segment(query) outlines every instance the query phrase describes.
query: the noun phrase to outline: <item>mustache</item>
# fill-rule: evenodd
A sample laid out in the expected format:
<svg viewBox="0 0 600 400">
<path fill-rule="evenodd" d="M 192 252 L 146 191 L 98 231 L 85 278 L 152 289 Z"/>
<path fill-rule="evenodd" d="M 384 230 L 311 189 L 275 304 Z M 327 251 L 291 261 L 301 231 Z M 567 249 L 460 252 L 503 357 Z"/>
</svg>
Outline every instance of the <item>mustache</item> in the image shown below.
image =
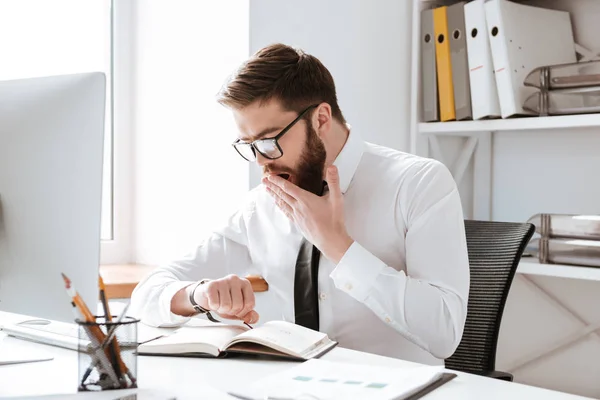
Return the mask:
<svg viewBox="0 0 600 400">
<path fill-rule="evenodd" d="M 263 173 L 266 174 L 276 174 L 274 175 L 286 174 L 290 175 L 291 174 L 294 172 L 292 169 L 288 168 L 278 168 L 274 169 L 270 168 L 263 168 Z"/>
</svg>

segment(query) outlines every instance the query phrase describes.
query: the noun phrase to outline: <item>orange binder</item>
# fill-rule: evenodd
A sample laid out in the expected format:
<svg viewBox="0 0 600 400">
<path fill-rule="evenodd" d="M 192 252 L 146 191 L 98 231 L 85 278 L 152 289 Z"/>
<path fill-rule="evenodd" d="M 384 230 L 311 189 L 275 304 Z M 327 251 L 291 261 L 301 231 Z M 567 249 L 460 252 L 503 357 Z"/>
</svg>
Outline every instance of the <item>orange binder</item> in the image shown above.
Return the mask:
<svg viewBox="0 0 600 400">
<path fill-rule="evenodd" d="M 438 89 L 440 116 L 440 121 L 450 121 L 456 119 L 455 108 L 454 93 L 452 77 L 450 42 L 448 35 L 447 7 L 443 6 L 433 10 L 434 28 L 434 32 L 436 39 L 435 45 Z"/>
</svg>

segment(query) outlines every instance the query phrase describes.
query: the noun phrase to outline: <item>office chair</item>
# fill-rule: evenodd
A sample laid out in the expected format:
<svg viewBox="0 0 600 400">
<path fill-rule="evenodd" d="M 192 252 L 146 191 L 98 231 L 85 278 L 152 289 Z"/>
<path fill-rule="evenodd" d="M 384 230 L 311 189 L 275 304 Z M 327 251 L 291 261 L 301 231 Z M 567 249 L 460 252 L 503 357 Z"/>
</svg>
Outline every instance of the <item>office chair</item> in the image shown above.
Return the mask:
<svg viewBox="0 0 600 400">
<path fill-rule="evenodd" d="M 461 341 L 456 351 L 444 361 L 446 368 L 467 372 L 512 382 L 513 375 L 495 370 L 496 352 L 500 325 L 504 308 L 511 284 L 523 251 L 534 233 L 535 228 L 533 224 L 466 220 L 465 225 L 470 268 L 470 290 L 468 302 L 466 323 Z"/>
</svg>

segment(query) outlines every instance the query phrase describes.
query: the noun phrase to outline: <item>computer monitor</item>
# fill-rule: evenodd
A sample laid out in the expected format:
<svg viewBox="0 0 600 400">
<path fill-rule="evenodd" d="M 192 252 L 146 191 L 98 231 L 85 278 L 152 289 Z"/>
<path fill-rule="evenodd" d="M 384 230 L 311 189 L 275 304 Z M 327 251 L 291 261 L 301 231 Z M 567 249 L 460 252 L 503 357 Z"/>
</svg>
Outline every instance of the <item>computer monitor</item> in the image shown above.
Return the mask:
<svg viewBox="0 0 600 400">
<path fill-rule="evenodd" d="M 79 74 L 25 79 L 0 82 L 0 310 L 73 323 L 74 315 L 60 272 L 68 276 L 94 314 L 98 308 L 98 277 L 100 242 L 106 78 L 104 74 L 94 72 Z"/>
</svg>

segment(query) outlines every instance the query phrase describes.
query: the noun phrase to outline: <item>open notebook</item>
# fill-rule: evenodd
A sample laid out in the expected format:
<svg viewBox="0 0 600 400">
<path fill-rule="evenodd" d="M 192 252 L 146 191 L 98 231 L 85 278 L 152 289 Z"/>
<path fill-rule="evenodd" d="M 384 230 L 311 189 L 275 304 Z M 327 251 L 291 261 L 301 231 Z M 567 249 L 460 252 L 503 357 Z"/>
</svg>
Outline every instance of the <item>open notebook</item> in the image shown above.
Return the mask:
<svg viewBox="0 0 600 400">
<path fill-rule="evenodd" d="M 241 353 L 274 356 L 302 360 L 306 360 L 318 357 L 336 346 L 337 342 L 330 340 L 327 335 L 295 324 L 283 321 L 270 321 L 253 329 L 244 326 L 210 323 L 199 326 L 185 326 L 166 336 L 138 345 L 138 355 L 169 355 L 223 357 L 231 353 Z"/>
</svg>

